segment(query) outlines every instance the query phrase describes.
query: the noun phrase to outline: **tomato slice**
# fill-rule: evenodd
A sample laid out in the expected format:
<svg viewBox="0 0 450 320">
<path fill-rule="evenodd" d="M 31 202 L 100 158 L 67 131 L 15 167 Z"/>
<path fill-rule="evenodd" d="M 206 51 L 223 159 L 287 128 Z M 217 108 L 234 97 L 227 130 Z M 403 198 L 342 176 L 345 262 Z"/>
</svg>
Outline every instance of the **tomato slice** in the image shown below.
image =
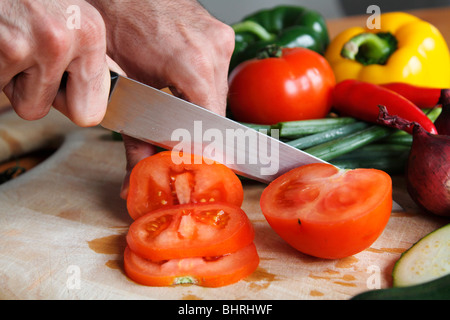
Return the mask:
<svg viewBox="0 0 450 320">
<path fill-rule="evenodd" d="M 127 209 L 130 216 L 135 219 L 149 212 L 165 206 L 192 203 L 198 203 L 218 201 L 225 202 L 241 206 L 243 201 L 243 190 L 242 183 L 234 172 L 224 165 L 195 155 L 189 155 L 176 152 L 165 151 L 141 160 L 133 169 L 130 176 L 130 182 L 127 200 Z M 183 163 L 177 163 L 182 159 Z"/>
<path fill-rule="evenodd" d="M 263 214 L 271 227 L 287 242 L 299 251 L 316 257 L 332 259 L 346 257 L 357 253 L 367 248 L 377 239 L 384 229 L 389 219 L 392 208 L 392 182 L 390 176 L 383 171 L 372 169 L 341 170 L 331 165 L 318 163 L 299 167 L 288 172 L 278 178 L 266 187 L 262 194 L 260 203 Z"/>
<path fill-rule="evenodd" d="M 237 282 L 253 273 L 259 264 L 259 257 L 255 245 L 252 243 L 234 253 L 221 256 L 207 257 L 198 257 L 155 262 L 142 258 L 127 247 L 124 254 L 124 266 L 125 272 L 129 278 L 140 284 L 151 286 L 168 286 L 188 283 L 208 287 L 218 287 L 228 285 Z"/>
<path fill-rule="evenodd" d="M 156 261 L 193 257 L 216 256 L 234 252 L 251 243 L 254 238 L 254 229 L 245 212 L 239 207 L 225 203 L 213 202 L 200 204 L 187 204 L 161 208 L 139 218 L 132 223 L 127 234 L 127 245 L 135 252 L 144 258 Z"/>
</svg>

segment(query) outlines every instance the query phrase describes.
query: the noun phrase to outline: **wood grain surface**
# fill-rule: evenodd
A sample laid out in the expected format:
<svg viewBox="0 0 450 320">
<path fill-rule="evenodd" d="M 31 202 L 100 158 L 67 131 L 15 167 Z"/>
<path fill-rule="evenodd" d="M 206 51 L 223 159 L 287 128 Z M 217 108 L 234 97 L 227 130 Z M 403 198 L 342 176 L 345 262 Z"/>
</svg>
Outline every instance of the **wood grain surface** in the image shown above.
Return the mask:
<svg viewBox="0 0 450 320">
<path fill-rule="evenodd" d="M 351 257 L 335 260 L 317 259 L 298 252 L 285 243 L 270 227 L 261 213 L 258 200 L 265 185 L 251 182 L 244 183 L 245 196 L 243 207 L 256 229 L 255 243 L 261 260 L 258 269 L 249 277 L 235 284 L 220 288 L 204 288 L 192 285 L 157 288 L 141 286 L 128 279 L 123 272 L 123 251 L 126 244 L 125 236 L 132 219 L 127 215 L 125 202 L 118 196 L 125 169 L 125 155 L 122 143 L 112 139 L 109 131 L 101 128 L 77 128 L 56 111 L 42 120 L 42 124 L 51 119 L 51 124 L 59 128 L 34 147 L 39 148 L 55 137 L 59 140 L 55 153 L 24 174 L 0 186 L 0 299 L 205 299 L 251 299 L 309 299 L 313 300 L 347 299 L 358 293 L 379 286 L 383 288 L 390 286 L 393 265 L 404 251 L 426 234 L 447 223 L 448 219 L 423 214 L 414 204 L 405 190 L 404 179 L 399 176 L 393 177 L 394 199 L 402 206 L 402 210 L 393 212 L 384 233 L 369 248 Z M 20 119 L 8 110 L 0 116 L 0 132 L 5 132 L 14 137 L 21 137 L 13 128 L 31 132 L 41 130 L 39 125 Z M 450 10 L 421 10 L 417 15 L 439 22 L 448 36 L 449 24 L 445 20 Z M 331 34 L 365 19 L 359 17 L 329 22 Z M 20 147 L 23 138 L 15 138 Z M 7 139 L 10 148 L 14 143 Z"/>
</svg>

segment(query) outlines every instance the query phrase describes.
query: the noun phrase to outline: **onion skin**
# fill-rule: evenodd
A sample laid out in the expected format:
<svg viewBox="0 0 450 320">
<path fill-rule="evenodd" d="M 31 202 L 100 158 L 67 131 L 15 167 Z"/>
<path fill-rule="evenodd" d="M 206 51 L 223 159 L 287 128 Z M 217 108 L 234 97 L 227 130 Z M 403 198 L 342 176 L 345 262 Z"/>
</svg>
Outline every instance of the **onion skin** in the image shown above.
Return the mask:
<svg viewBox="0 0 450 320">
<path fill-rule="evenodd" d="M 380 111 L 378 122 L 384 125 L 396 128 L 407 132 L 412 130 L 413 142 L 406 167 L 406 171 L 405 175 L 407 184 L 407 190 L 413 200 L 423 211 L 440 216 L 450 216 L 450 136 L 431 134 L 421 127 L 418 123 L 408 121 L 397 116 L 390 116 L 384 106 L 380 106 Z"/>
<path fill-rule="evenodd" d="M 450 216 L 450 136 L 434 135 L 427 132 L 419 125 L 415 125 L 413 131 L 413 142 L 406 168 L 407 191 L 418 206 L 427 212 L 442 216 Z"/>
<path fill-rule="evenodd" d="M 434 123 L 439 135 L 445 135 L 450 136 L 450 90 L 448 89 L 442 89 L 440 98 L 439 103 L 442 105 L 442 109 L 441 113 Z"/>
</svg>

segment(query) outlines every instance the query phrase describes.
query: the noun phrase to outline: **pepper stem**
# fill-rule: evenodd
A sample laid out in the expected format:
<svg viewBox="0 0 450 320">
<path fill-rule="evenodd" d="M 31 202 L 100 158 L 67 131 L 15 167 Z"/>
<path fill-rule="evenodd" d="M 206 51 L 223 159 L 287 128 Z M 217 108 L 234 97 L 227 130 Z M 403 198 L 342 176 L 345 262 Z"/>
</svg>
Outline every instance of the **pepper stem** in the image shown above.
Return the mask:
<svg viewBox="0 0 450 320">
<path fill-rule="evenodd" d="M 235 32 L 235 33 L 248 32 L 252 33 L 257 36 L 260 40 L 267 41 L 273 40 L 274 36 L 270 33 L 263 27 L 259 24 L 253 21 L 249 20 L 234 24 L 232 27 Z"/>
<path fill-rule="evenodd" d="M 282 47 L 279 46 L 275 44 L 271 44 L 266 46 L 261 50 L 257 53 L 256 58 L 259 59 L 274 58 L 278 58 L 282 56 Z"/>
<path fill-rule="evenodd" d="M 390 33 L 362 33 L 355 36 L 345 43 L 342 49 L 341 54 L 343 57 L 351 60 L 357 61 L 364 65 L 377 64 L 384 65 L 391 55 L 397 48 L 397 39 Z"/>
<path fill-rule="evenodd" d="M 409 121 L 396 115 L 392 115 L 388 113 L 386 106 L 382 105 L 378 105 L 379 111 L 377 122 L 383 125 L 390 127 L 408 132 L 416 125 L 420 125 L 417 122 Z"/>
</svg>

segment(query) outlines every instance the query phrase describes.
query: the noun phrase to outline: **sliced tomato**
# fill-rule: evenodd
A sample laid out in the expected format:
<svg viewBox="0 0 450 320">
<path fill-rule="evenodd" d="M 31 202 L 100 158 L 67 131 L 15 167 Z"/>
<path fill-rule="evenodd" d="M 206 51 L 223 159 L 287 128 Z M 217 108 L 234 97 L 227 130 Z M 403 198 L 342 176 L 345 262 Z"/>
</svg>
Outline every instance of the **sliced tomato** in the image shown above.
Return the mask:
<svg viewBox="0 0 450 320">
<path fill-rule="evenodd" d="M 390 176 L 383 171 L 371 169 L 340 170 L 329 164 L 311 164 L 296 168 L 279 177 L 266 187 L 260 201 L 262 212 L 269 224 L 285 241 L 298 250 L 306 254 L 322 258 L 334 259 L 350 256 L 367 248 L 380 236 L 388 221 L 392 208 L 392 184 Z"/>
<path fill-rule="evenodd" d="M 236 282 L 250 275 L 258 267 L 259 261 L 259 257 L 255 245 L 252 243 L 237 251 L 237 252 L 221 256 L 207 257 L 198 257 L 155 262 L 142 258 L 127 247 L 124 254 L 124 266 L 125 272 L 129 278 L 140 284 L 151 286 L 168 286 L 188 283 L 208 287 L 218 287 L 228 285 Z"/>
<path fill-rule="evenodd" d="M 218 201 L 225 202 L 241 206 L 243 201 L 243 190 L 242 183 L 234 172 L 224 165 L 195 155 L 181 155 L 177 152 L 164 151 L 140 161 L 133 169 L 130 176 L 130 182 L 127 200 L 127 209 L 130 216 L 135 219 L 151 211 L 167 206 L 190 203 L 198 203 Z"/>
<path fill-rule="evenodd" d="M 211 202 L 213 203 L 191 204 L 180 205 L 161 208 L 139 218 L 132 223 L 127 234 L 127 245 L 135 252 L 144 258 L 156 261 L 194 257 L 217 256 L 234 252 L 251 243 L 254 238 L 254 229 L 245 212 L 239 207 L 227 203 Z"/>
</svg>

